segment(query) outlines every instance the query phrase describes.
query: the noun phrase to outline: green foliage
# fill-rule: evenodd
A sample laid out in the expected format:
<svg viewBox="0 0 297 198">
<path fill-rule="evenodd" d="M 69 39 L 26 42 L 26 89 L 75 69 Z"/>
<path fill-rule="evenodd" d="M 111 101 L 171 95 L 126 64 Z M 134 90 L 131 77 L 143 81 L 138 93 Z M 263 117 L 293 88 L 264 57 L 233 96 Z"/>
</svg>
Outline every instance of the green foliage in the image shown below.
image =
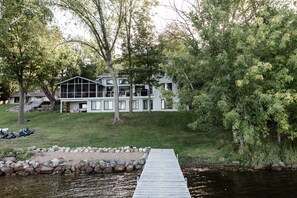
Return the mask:
<svg viewBox="0 0 297 198">
<path fill-rule="evenodd" d="M 13 148 L 5 147 L 7 148 L 2 148 L 0 151 L 0 159 L 1 159 L 8 156 L 16 156 L 16 159 L 19 160 L 26 160 L 30 158 L 33 154 L 33 153 L 23 150 L 25 149 L 19 148 Z"/>
<path fill-rule="evenodd" d="M 265 1 L 247 1 L 204 1 L 199 4 L 193 4 L 195 12 L 191 10 L 186 16 L 191 20 L 187 22 L 193 26 L 189 31 L 182 30 L 182 40 L 170 42 L 183 47 L 179 49 L 169 44 L 172 50 L 168 51 L 170 62 L 165 68 L 167 73 L 177 81 L 182 92 L 190 93 L 180 100 L 190 107 L 195 116 L 195 121 L 189 125 L 194 128 L 203 125 L 223 124 L 228 131 L 236 133 L 235 139 L 242 144 L 260 146 L 278 133 L 284 138 L 295 139 L 297 134 L 297 129 L 294 123 L 295 118 L 292 112 L 296 111 L 297 96 L 296 91 L 296 69 L 297 65 L 296 58 L 297 34 L 296 35 L 297 16 L 290 8 L 276 2 L 269 4 Z"/>
</svg>

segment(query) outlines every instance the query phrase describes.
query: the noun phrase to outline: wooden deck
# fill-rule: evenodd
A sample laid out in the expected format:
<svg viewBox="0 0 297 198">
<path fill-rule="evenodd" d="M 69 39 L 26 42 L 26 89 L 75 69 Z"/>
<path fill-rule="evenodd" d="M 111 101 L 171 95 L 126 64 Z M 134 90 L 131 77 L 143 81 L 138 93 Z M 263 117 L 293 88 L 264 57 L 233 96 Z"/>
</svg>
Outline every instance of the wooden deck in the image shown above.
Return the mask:
<svg viewBox="0 0 297 198">
<path fill-rule="evenodd" d="M 156 198 L 160 197 L 181 198 L 189 198 L 191 197 L 184 177 L 173 149 L 151 149 L 142 173 L 137 183 L 137 186 L 133 196 L 133 198 Z"/>
</svg>

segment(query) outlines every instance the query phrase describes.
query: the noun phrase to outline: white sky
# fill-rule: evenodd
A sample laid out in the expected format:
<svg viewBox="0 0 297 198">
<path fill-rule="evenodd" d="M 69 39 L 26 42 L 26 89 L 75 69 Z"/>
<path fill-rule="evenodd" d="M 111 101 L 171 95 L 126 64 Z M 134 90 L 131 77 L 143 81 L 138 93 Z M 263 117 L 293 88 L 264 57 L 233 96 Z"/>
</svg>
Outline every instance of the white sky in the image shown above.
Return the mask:
<svg viewBox="0 0 297 198">
<path fill-rule="evenodd" d="M 170 5 L 176 4 L 178 8 L 186 8 L 186 2 L 183 0 L 159 0 L 159 5 L 155 8 L 156 15 L 153 17 L 157 31 L 160 32 L 165 28 L 167 24 L 178 18 L 176 13 L 170 7 Z M 55 18 L 56 18 L 56 22 L 66 38 L 67 37 L 81 36 L 85 37 L 85 32 L 81 30 L 78 26 L 76 21 L 71 21 L 72 17 L 70 13 L 64 12 L 58 11 L 60 12 L 54 12 Z"/>
</svg>

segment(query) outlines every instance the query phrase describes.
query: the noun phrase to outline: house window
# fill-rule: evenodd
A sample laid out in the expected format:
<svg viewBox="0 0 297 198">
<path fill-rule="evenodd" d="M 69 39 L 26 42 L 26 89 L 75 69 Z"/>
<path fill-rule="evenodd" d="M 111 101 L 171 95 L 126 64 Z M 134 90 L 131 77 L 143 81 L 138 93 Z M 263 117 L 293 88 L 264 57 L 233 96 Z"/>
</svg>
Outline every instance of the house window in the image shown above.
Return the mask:
<svg viewBox="0 0 297 198">
<path fill-rule="evenodd" d="M 108 79 L 107 81 L 106 79 L 106 84 L 109 85 L 113 85 L 113 80 L 112 79 Z"/>
<path fill-rule="evenodd" d="M 128 80 L 126 79 L 120 79 L 119 82 L 120 86 L 121 85 L 129 84 Z"/>
<path fill-rule="evenodd" d="M 14 97 L 14 103 L 19 103 L 20 99 L 20 97 Z"/>
<path fill-rule="evenodd" d="M 110 86 L 109 86 L 107 87 L 106 88 L 107 93 L 106 91 L 106 97 L 113 97 L 113 95 L 114 91 L 113 93 L 114 87 Z"/>
<path fill-rule="evenodd" d="M 163 98 L 161 101 L 161 109 L 172 109 L 172 104 L 170 102 L 166 102 L 165 98 L 164 100 Z"/>
<path fill-rule="evenodd" d="M 167 83 L 167 90 L 172 90 L 172 83 Z"/>
<path fill-rule="evenodd" d="M 101 102 L 99 101 L 91 101 L 91 109 L 94 110 L 100 110 L 101 108 Z"/>
<path fill-rule="evenodd" d="M 126 101 L 119 101 L 119 109 L 121 110 L 125 110 L 126 108 Z"/>
<path fill-rule="evenodd" d="M 119 96 L 122 97 L 129 96 L 129 87 L 127 86 L 120 86 L 119 89 Z"/>
<path fill-rule="evenodd" d="M 104 101 L 104 110 L 112 110 L 113 108 L 113 101 Z"/>
<path fill-rule="evenodd" d="M 79 103 L 79 109 L 87 109 L 87 104 L 85 103 Z"/>
<path fill-rule="evenodd" d="M 146 110 L 148 109 L 148 100 L 143 100 L 143 109 Z M 151 100 L 150 103 L 150 108 L 152 111 L 153 107 L 153 100 Z"/>
<path fill-rule="evenodd" d="M 132 104 L 132 108 L 135 110 L 138 110 L 139 108 L 139 101 L 137 100 L 133 100 Z"/>
</svg>

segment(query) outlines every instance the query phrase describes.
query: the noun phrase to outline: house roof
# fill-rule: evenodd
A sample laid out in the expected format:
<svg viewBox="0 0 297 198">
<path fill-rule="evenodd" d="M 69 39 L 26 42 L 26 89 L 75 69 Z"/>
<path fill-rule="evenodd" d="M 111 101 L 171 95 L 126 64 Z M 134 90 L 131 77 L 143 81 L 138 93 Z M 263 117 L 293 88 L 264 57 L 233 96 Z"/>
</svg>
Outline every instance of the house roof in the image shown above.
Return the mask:
<svg viewBox="0 0 297 198">
<path fill-rule="evenodd" d="M 67 82 L 71 80 L 79 78 L 82 79 L 92 82 L 92 83 L 101 84 L 100 82 L 92 80 L 79 76 L 74 76 L 76 77 L 73 77 L 69 79 L 62 81 L 56 84 L 57 85 Z"/>
<path fill-rule="evenodd" d="M 34 91 L 36 92 L 28 92 L 27 94 L 31 96 L 32 97 L 45 97 L 45 96 L 44 92 L 38 91 Z M 20 96 L 19 92 L 14 92 L 14 93 L 9 96 L 11 97 L 19 97 Z"/>
</svg>

